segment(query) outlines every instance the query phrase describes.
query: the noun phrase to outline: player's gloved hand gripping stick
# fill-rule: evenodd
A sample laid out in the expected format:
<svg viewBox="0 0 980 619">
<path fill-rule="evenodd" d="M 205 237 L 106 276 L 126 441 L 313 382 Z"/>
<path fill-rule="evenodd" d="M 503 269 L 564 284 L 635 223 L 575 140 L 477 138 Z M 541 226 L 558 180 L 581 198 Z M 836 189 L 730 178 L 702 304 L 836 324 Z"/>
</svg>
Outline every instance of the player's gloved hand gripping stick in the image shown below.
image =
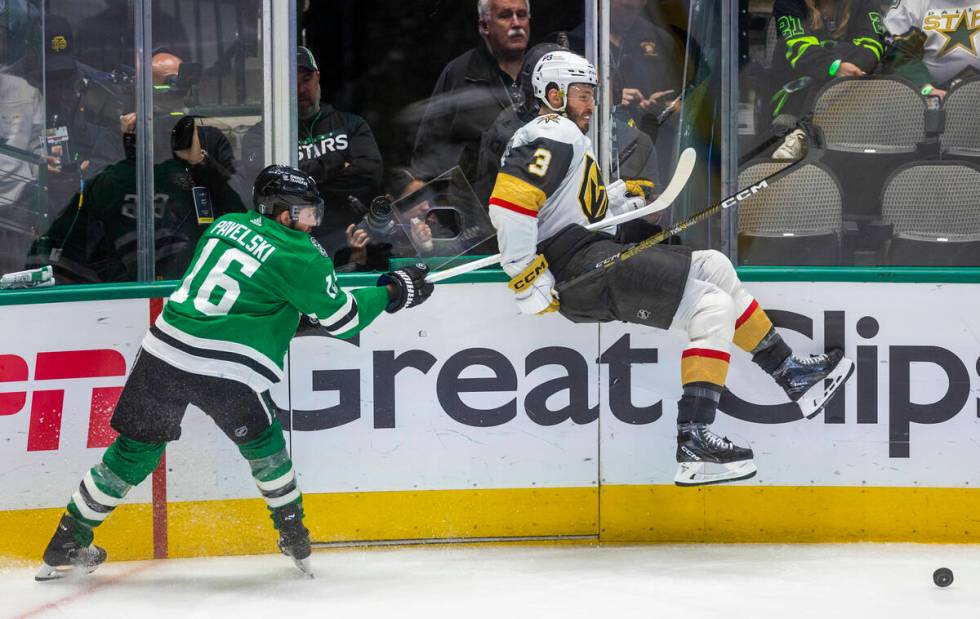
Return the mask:
<svg viewBox="0 0 980 619">
<path fill-rule="evenodd" d="M 393 286 L 395 293 L 386 309 L 387 313 L 394 313 L 401 309 L 414 307 L 424 302 L 432 293 L 435 285 L 425 280 L 430 270 L 428 266 L 421 262 L 416 264 L 401 268 L 383 275 L 378 280 L 378 286 Z"/>
<path fill-rule="evenodd" d="M 661 211 L 669 207 L 676 199 L 683 190 L 693 172 L 696 162 L 696 154 L 693 148 L 688 148 L 680 156 L 677 167 L 672 178 L 661 195 L 651 203 L 641 208 L 611 217 L 587 226 L 590 231 L 605 229 Z M 496 264 L 500 263 L 500 254 L 496 254 L 445 270 L 430 274 L 426 277 L 426 281 L 430 283 L 438 282 Z"/>
</svg>

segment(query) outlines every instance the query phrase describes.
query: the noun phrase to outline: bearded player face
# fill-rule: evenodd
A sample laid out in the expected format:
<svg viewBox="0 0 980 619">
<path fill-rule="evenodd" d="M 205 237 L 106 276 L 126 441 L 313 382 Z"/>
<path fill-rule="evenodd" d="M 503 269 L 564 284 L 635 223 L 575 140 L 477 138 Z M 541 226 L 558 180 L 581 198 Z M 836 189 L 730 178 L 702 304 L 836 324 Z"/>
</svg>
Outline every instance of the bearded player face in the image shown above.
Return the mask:
<svg viewBox="0 0 980 619">
<path fill-rule="evenodd" d="M 567 117 L 575 123 L 583 133 L 588 133 L 591 123 L 592 117 L 595 111 L 595 88 L 588 84 L 571 84 L 568 90 L 566 112 Z"/>
</svg>

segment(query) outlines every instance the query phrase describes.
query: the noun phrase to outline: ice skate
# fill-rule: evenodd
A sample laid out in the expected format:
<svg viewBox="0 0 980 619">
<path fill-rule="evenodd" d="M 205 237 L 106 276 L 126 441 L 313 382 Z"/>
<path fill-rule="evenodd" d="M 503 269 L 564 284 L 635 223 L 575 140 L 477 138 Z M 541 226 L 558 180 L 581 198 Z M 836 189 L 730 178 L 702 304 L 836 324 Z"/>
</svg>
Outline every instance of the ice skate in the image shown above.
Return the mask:
<svg viewBox="0 0 980 619">
<path fill-rule="evenodd" d="M 106 560 L 107 554 L 105 550 L 95 545 L 83 546 L 76 540 L 73 534 L 77 523 L 70 515 L 65 514 L 60 521 L 56 531 L 45 551 L 43 557 L 43 564 L 34 577 L 36 581 L 46 581 L 59 579 L 74 573 L 91 573 L 102 563 Z"/>
<path fill-rule="evenodd" d="M 295 503 L 274 510 L 274 516 L 279 527 L 280 536 L 278 542 L 278 546 L 281 552 L 292 559 L 299 570 L 309 578 L 315 578 L 310 561 L 311 547 L 309 533 L 303 524 L 301 507 Z"/>
<path fill-rule="evenodd" d="M 844 357 L 842 349 L 836 348 L 825 354 L 813 355 L 807 358 L 801 358 L 791 355 L 775 373 L 774 378 L 792 400 L 797 403 L 804 417 L 809 419 L 819 414 L 838 389 L 853 374 L 854 364 L 851 360 Z"/>
<path fill-rule="evenodd" d="M 707 424 L 687 423 L 678 426 L 678 445 L 676 454 L 678 468 L 674 483 L 679 486 L 694 486 L 729 482 L 751 478 L 757 470 L 752 460 L 753 454 L 751 449 L 737 446 L 727 438 L 723 438 L 711 432 Z"/>
</svg>

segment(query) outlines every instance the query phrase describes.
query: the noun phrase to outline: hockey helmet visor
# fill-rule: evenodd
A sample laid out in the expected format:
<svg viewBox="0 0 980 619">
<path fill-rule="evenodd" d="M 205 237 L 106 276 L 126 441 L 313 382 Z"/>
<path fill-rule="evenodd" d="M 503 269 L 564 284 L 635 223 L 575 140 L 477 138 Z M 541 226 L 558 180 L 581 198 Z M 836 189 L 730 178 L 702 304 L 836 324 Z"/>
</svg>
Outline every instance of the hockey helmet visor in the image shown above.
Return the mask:
<svg viewBox="0 0 980 619">
<path fill-rule="evenodd" d="M 299 170 L 285 166 L 273 165 L 260 172 L 253 188 L 253 205 L 258 213 L 271 217 L 284 210 L 289 210 L 291 221 L 313 227 L 321 224 L 324 212 L 324 202 L 320 196 L 315 182 L 310 176 Z"/>
</svg>

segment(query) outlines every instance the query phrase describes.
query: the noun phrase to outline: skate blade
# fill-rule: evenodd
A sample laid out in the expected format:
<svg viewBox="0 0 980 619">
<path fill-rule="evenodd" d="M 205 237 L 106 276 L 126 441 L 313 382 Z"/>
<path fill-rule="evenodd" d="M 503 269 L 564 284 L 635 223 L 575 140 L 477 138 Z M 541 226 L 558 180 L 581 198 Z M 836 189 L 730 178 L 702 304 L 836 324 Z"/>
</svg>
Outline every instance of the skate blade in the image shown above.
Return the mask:
<svg viewBox="0 0 980 619">
<path fill-rule="evenodd" d="M 312 569 L 312 566 L 309 558 L 304 559 L 300 560 L 299 559 L 291 558 L 296 566 L 303 574 L 306 578 L 313 579 L 316 577 Z"/>
<path fill-rule="evenodd" d="M 43 563 L 41 567 L 35 575 L 35 580 L 39 582 L 58 580 L 65 578 L 91 574 L 98 566 L 85 567 L 75 566 L 53 566 Z"/>
<path fill-rule="evenodd" d="M 821 381 L 812 386 L 797 402 L 803 416 L 807 419 L 811 419 L 819 414 L 836 393 L 839 387 L 845 383 L 853 373 L 855 367 L 853 361 L 843 356 L 832 371 Z"/>
<path fill-rule="evenodd" d="M 748 479 L 756 475 L 757 469 L 752 460 L 745 460 L 726 464 L 713 464 L 723 470 L 716 472 L 707 472 L 708 463 L 699 462 L 687 462 L 679 463 L 677 472 L 675 476 L 675 485 L 685 487 L 725 483 Z"/>
</svg>

